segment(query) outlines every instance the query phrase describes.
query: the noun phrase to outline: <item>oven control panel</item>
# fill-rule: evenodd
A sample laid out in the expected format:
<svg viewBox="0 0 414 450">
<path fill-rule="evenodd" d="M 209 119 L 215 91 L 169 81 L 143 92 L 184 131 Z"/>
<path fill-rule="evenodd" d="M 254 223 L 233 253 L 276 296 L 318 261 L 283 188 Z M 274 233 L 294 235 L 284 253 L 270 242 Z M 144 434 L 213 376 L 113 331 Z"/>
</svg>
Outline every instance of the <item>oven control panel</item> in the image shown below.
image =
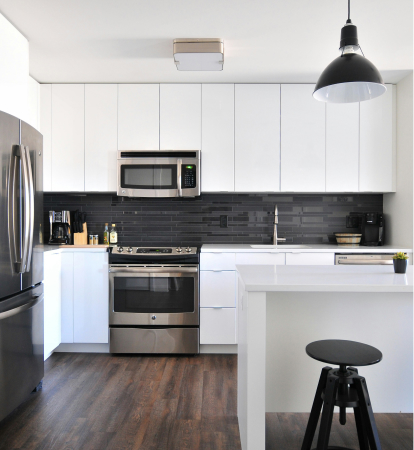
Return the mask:
<svg viewBox="0 0 414 450">
<path fill-rule="evenodd" d="M 118 246 L 112 248 L 112 254 L 127 255 L 145 255 L 157 257 L 155 256 L 159 255 L 193 255 L 197 254 L 197 247 L 191 247 L 187 246 L 179 247 L 128 247 Z"/>
</svg>

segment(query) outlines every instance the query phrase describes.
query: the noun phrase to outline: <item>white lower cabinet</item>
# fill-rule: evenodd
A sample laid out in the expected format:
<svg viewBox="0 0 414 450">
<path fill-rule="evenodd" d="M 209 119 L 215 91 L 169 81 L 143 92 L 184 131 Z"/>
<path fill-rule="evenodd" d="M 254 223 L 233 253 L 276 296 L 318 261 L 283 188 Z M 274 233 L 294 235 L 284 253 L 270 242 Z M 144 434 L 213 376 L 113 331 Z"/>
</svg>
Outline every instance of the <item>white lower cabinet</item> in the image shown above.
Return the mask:
<svg viewBox="0 0 414 450">
<path fill-rule="evenodd" d="M 236 335 L 236 308 L 200 308 L 200 344 L 237 344 Z"/>
<path fill-rule="evenodd" d="M 53 351 L 61 342 L 61 253 L 44 253 L 44 271 L 45 275 L 44 282 L 44 356 L 46 360 Z"/>
<path fill-rule="evenodd" d="M 218 307 L 235 308 L 236 278 L 236 271 L 202 271 L 200 275 L 200 290 L 201 294 L 200 305 L 201 308 L 208 307 Z"/>
<path fill-rule="evenodd" d="M 108 253 L 83 253 L 79 252 L 74 254 L 74 286 L 73 309 L 73 331 L 74 343 L 108 343 Z"/>
<path fill-rule="evenodd" d="M 256 253 L 250 252 L 248 253 L 236 253 L 236 264 L 241 265 L 285 265 L 285 253 Z"/>
<path fill-rule="evenodd" d="M 62 331 L 62 343 L 108 343 L 108 253 L 86 252 L 62 252 L 62 317 L 61 321 Z"/>
<path fill-rule="evenodd" d="M 335 255 L 332 251 L 332 253 L 286 253 L 286 265 L 334 265 Z"/>
</svg>

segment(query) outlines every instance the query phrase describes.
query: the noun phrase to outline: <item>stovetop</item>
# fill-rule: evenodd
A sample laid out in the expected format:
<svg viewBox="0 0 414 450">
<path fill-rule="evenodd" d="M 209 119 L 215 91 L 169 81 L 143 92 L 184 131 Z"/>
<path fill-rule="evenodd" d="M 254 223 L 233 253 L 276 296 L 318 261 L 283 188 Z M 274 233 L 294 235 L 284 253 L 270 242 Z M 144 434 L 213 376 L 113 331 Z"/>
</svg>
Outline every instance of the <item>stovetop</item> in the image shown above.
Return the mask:
<svg viewBox="0 0 414 450">
<path fill-rule="evenodd" d="M 190 247 L 186 246 L 182 247 L 129 247 L 118 246 L 112 248 L 112 255 L 135 256 L 139 255 L 140 256 L 156 257 L 165 256 L 183 256 L 181 257 L 196 255 L 198 254 L 198 247 Z"/>
</svg>

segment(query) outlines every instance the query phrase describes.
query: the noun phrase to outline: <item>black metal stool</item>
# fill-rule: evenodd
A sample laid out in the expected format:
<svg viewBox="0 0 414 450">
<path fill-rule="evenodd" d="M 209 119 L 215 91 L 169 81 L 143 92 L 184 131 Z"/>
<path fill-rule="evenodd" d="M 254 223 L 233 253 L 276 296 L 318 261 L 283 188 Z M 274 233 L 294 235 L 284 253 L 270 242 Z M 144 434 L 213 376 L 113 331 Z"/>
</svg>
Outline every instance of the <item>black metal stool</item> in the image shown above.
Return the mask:
<svg viewBox="0 0 414 450">
<path fill-rule="evenodd" d="M 341 340 L 322 340 L 310 343 L 306 348 L 306 353 L 316 360 L 332 364 L 339 365 L 339 368 L 324 367 L 320 377 L 310 415 L 302 445 L 301 450 L 310 450 L 316 429 L 320 413 L 323 405 L 318 441 L 316 450 L 350 450 L 343 447 L 328 447 L 329 438 L 333 416 L 334 406 L 338 406 L 340 410 L 339 420 L 343 426 L 346 422 L 346 408 L 353 407 L 360 450 L 381 450 L 381 446 L 365 379 L 359 375 L 357 368 L 348 366 L 364 366 L 378 363 L 382 358 L 382 353 L 377 349 L 371 346 L 353 341 Z"/>
</svg>

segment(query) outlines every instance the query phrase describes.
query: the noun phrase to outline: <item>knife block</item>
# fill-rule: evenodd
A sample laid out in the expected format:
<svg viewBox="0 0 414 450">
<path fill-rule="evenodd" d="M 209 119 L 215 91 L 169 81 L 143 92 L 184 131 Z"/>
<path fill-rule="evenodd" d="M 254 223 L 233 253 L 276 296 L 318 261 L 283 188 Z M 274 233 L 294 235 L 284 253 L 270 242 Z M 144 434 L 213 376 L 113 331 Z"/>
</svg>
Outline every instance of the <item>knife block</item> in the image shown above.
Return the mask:
<svg viewBox="0 0 414 450">
<path fill-rule="evenodd" d="M 74 245 L 87 245 L 88 243 L 87 226 L 87 222 L 83 223 L 83 229 L 82 233 L 75 233 L 73 234 L 74 238 Z"/>
</svg>

